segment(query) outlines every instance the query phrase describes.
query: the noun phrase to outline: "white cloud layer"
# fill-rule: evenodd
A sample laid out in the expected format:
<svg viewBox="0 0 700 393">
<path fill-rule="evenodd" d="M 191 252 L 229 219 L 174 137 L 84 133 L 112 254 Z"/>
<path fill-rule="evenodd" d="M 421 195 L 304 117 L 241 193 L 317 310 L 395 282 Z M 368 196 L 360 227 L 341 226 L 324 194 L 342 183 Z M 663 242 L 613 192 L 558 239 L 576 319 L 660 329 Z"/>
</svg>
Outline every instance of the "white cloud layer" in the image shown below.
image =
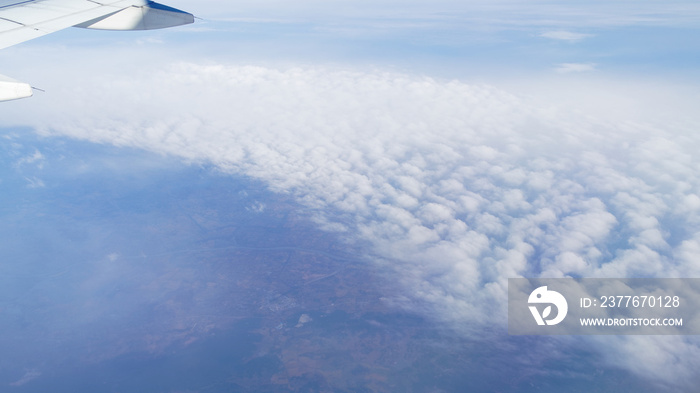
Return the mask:
<svg viewBox="0 0 700 393">
<path fill-rule="evenodd" d="M 651 123 L 642 118 L 610 117 L 559 109 L 486 85 L 476 85 L 397 73 L 316 67 L 290 68 L 180 63 L 159 69 L 104 70 L 73 88 L 51 90 L 51 98 L 26 101 L 8 118 L 46 133 L 117 145 L 137 147 L 194 161 L 214 163 L 224 170 L 240 172 L 266 181 L 274 190 L 294 193 L 303 204 L 317 209 L 320 224 L 371 244 L 378 263 L 406 288 L 403 296 L 392 299 L 397 305 L 415 308 L 467 332 L 495 325 L 504 327 L 507 277 L 526 276 L 560 277 L 570 275 L 597 277 L 639 276 L 698 277 L 697 252 L 700 248 L 700 136 L 695 132 L 698 121 Z M 611 363 L 667 383 L 696 383 L 698 341 L 690 338 L 590 339 Z M 638 356 L 644 347 L 652 347 L 658 357 Z M 630 356 L 615 358 L 620 351 Z"/>
</svg>

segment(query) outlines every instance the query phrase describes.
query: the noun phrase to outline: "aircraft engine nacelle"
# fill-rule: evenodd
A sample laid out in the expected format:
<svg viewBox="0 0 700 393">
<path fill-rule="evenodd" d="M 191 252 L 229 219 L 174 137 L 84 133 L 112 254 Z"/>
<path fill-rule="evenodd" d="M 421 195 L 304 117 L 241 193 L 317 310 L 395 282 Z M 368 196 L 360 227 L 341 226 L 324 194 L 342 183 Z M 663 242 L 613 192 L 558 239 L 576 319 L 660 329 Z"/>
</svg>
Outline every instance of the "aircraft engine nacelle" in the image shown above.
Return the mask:
<svg viewBox="0 0 700 393">
<path fill-rule="evenodd" d="M 33 95 L 32 87 L 26 83 L 20 82 L 2 75 L 0 75 L 0 101 L 6 101 L 20 99 L 29 97 Z"/>
<path fill-rule="evenodd" d="M 195 19 L 193 15 L 183 11 L 154 2 L 148 1 L 147 5 L 139 6 L 132 6 L 116 12 L 112 14 L 88 21 L 75 26 L 75 27 L 104 30 L 148 30 L 166 28 L 193 23 Z"/>
</svg>

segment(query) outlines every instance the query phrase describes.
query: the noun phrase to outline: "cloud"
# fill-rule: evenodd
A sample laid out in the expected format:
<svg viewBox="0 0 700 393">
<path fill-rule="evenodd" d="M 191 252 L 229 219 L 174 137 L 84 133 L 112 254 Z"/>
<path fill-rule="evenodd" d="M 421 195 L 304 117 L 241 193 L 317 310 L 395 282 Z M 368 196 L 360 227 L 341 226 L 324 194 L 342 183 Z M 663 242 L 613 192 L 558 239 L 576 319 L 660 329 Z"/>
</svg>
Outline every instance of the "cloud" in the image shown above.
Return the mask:
<svg viewBox="0 0 700 393">
<path fill-rule="evenodd" d="M 466 334 L 504 325 L 507 278 L 522 276 L 674 276 L 696 272 L 691 255 L 698 247 L 700 177 L 697 173 L 700 139 L 691 127 L 675 127 L 673 122 L 647 123 L 645 118 L 617 118 L 556 108 L 495 87 L 378 70 L 319 67 L 270 67 L 221 64 L 176 63 L 165 67 L 103 68 L 99 76 L 74 67 L 64 77 L 88 76 L 84 86 L 95 86 L 92 90 L 74 86 L 52 89 L 52 98 L 28 101 L 9 120 L 34 127 L 47 135 L 60 135 L 101 143 L 136 147 L 179 157 L 186 161 L 214 163 L 224 171 L 242 173 L 265 181 L 273 190 L 291 193 L 304 205 L 314 208 L 319 225 L 343 232 L 349 240 L 369 243 L 376 266 L 406 289 L 388 300 L 394 305 L 419 311 Z M 663 345 L 651 340 L 649 344 L 676 362 L 659 364 L 653 378 L 682 386 L 694 382 L 696 342 L 678 341 Z M 645 357 L 629 356 L 617 364 L 646 376 Z M 619 348 L 591 339 L 604 358 Z"/>
<path fill-rule="evenodd" d="M 42 373 L 35 369 L 33 369 L 25 372 L 25 373 L 21 378 L 16 381 L 9 384 L 11 386 L 17 387 L 22 386 L 35 379 L 40 376 L 41 376 Z"/>
<path fill-rule="evenodd" d="M 44 183 L 41 179 L 37 178 L 28 178 L 28 177 L 24 179 L 27 181 L 27 187 L 30 188 L 41 188 L 46 187 Z"/>
<path fill-rule="evenodd" d="M 573 42 L 577 42 L 590 37 L 594 35 L 589 34 L 577 33 L 561 30 L 557 30 L 555 31 L 550 31 L 540 34 L 541 38 L 542 37 L 558 40 L 568 41 Z"/>
<path fill-rule="evenodd" d="M 635 373 L 642 375 L 646 375 L 657 381 L 685 381 L 697 378 L 695 370 L 700 366 L 700 343 L 695 337 L 687 336 L 627 336 L 612 338 L 598 338 L 599 344 L 611 346 L 611 350 L 605 352 L 605 363 L 613 364 L 627 358 L 633 357 L 643 359 L 643 362 L 635 362 L 629 365 Z M 672 364 L 677 362 L 681 359 L 685 363 L 684 367 L 664 367 L 663 364 Z M 667 384 L 662 390 L 674 390 L 673 384 Z"/>
<path fill-rule="evenodd" d="M 34 164 L 38 169 L 42 169 L 45 159 L 44 155 L 40 151 L 35 149 L 34 153 L 21 158 L 15 162 L 14 167 L 18 169 L 26 165 L 30 165 Z"/>
<path fill-rule="evenodd" d="M 556 72 L 562 74 L 577 73 L 595 71 L 597 66 L 596 64 L 592 63 L 563 63 L 558 65 L 555 69 Z"/>
</svg>

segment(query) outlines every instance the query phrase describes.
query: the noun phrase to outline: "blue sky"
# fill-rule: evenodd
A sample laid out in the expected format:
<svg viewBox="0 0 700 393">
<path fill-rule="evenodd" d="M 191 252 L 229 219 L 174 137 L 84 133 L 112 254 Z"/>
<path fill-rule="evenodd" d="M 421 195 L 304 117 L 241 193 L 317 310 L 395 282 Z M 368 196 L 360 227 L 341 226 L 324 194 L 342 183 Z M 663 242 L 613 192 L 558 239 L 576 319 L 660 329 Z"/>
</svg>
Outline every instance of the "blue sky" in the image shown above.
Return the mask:
<svg viewBox="0 0 700 393">
<path fill-rule="evenodd" d="M 511 71 L 524 69 L 530 72 L 549 68 L 557 63 L 599 63 L 606 66 L 635 68 L 664 65 L 677 70 L 689 70 L 691 62 L 697 58 L 697 40 L 693 39 L 700 11 L 694 2 L 629 2 L 515 1 L 369 2 L 344 1 L 320 2 L 297 2 L 293 6 L 267 2 L 237 4 L 231 10 L 219 9 L 220 5 L 198 4 L 205 22 L 202 27 L 231 31 L 229 35 L 220 35 L 230 42 L 257 41 L 280 49 L 289 45 L 300 50 L 302 56 L 326 56 L 331 60 L 336 56 L 346 61 L 393 61 L 399 64 L 428 58 L 434 61 L 451 61 L 461 65 L 476 63 L 473 68 L 499 66 Z M 328 52 L 319 55 L 318 48 Z"/>
<path fill-rule="evenodd" d="M 696 257 L 700 247 L 700 196 L 698 117 L 698 28 L 700 5 L 694 2 L 439 1 L 435 2 L 346 1 L 195 3 L 182 0 L 168 3 L 204 18 L 191 27 L 146 33 L 67 31 L 0 52 L 4 73 L 48 90 L 28 100 L 3 104 L 5 124 L 30 127 L 42 134 L 143 149 L 249 176 L 317 211 L 318 227 L 371 244 L 375 262 L 405 288 L 405 293 L 387 300 L 394 306 L 420 312 L 469 337 L 504 326 L 505 279 L 520 276 L 699 276 Z M 568 342 L 594 348 L 602 365 L 623 368 L 655 383 L 682 389 L 697 383 L 698 341 L 688 337 L 609 337 Z"/>
<path fill-rule="evenodd" d="M 374 64 L 431 73 L 444 72 L 447 77 L 471 78 L 487 76 L 498 77 L 512 74 L 522 77 L 547 74 L 562 64 L 571 63 L 594 65 L 593 69 L 616 76 L 635 74 L 641 77 L 661 73 L 668 77 L 693 74 L 698 55 L 697 28 L 700 12 L 695 2 L 622 1 L 581 3 L 572 1 L 452 1 L 420 2 L 306 1 L 291 3 L 272 1 L 230 3 L 174 1 L 174 6 L 191 11 L 201 18 L 196 25 L 182 29 L 149 33 L 139 36 L 162 40 L 169 38 L 192 51 L 205 58 L 229 58 L 233 61 L 255 61 L 340 62 L 344 64 Z M 108 39 L 124 42 L 129 36 L 107 32 L 67 31 L 58 36 L 46 37 L 43 42 L 74 46 L 80 42 L 97 44 Z"/>
</svg>

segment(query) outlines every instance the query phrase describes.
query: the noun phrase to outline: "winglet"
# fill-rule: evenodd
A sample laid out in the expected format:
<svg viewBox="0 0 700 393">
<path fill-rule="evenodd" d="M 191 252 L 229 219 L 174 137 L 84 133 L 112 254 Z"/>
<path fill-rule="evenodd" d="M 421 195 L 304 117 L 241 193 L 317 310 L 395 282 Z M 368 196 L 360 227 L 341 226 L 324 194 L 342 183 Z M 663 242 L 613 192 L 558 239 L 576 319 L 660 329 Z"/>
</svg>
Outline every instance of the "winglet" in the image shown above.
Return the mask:
<svg viewBox="0 0 700 393">
<path fill-rule="evenodd" d="M 148 30 L 165 28 L 189 24 L 194 22 L 194 16 L 189 13 L 167 6 L 151 1 L 149 1 L 145 6 L 134 6 L 125 8 L 115 13 L 108 15 L 76 25 L 75 27 L 103 30 Z"/>
</svg>

